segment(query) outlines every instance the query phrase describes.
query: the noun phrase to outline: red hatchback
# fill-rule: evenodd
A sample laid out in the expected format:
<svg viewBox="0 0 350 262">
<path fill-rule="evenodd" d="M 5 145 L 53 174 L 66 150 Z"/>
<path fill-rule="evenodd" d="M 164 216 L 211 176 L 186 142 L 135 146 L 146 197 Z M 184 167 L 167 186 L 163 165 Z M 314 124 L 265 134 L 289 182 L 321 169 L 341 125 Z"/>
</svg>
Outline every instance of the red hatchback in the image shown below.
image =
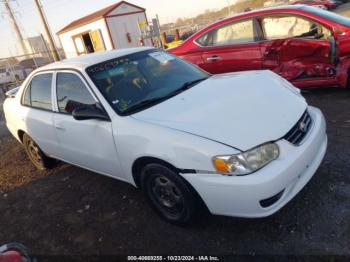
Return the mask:
<svg viewBox="0 0 350 262">
<path fill-rule="evenodd" d="M 350 19 L 318 8 L 302 5 L 285 6 L 243 13 L 233 17 L 219 21 L 198 32 L 188 39 L 180 46 L 168 51 L 183 58 L 214 74 L 248 70 L 260 70 L 269 69 L 282 76 L 298 87 L 314 87 L 331 86 L 348 87 L 348 77 L 350 66 Z"/>
</svg>

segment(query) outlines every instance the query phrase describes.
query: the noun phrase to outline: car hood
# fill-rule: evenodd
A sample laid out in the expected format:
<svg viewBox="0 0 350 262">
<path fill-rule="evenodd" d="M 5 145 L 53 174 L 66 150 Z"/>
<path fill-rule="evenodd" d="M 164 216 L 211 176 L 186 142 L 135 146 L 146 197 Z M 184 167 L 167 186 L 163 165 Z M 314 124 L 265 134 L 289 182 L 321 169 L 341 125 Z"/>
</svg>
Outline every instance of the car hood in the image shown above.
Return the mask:
<svg viewBox="0 0 350 262">
<path fill-rule="evenodd" d="M 251 71 L 213 76 L 188 90 L 176 96 L 157 105 L 133 115 L 134 118 L 154 124 L 186 132 L 220 142 L 244 151 L 264 143 L 278 140 L 288 133 L 305 111 L 307 106 L 305 99 L 298 95 L 289 83 L 270 71 Z"/>
</svg>

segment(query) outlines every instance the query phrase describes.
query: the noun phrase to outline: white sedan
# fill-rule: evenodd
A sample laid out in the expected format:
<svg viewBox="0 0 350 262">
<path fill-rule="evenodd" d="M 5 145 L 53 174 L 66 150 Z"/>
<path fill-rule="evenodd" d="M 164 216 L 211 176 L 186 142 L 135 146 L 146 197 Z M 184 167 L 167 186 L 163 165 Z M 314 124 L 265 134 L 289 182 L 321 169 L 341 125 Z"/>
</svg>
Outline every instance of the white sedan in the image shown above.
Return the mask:
<svg viewBox="0 0 350 262">
<path fill-rule="evenodd" d="M 298 89 L 271 71 L 255 71 L 212 76 L 192 65 L 172 55 L 154 48 L 136 48 L 89 55 L 48 65 L 33 72 L 18 90 L 10 92 L 4 104 L 7 125 L 12 134 L 23 144 L 30 159 L 38 169 L 49 168 L 55 158 L 129 183 L 142 189 L 154 210 L 170 223 L 181 225 L 191 222 L 202 208 L 214 214 L 241 217 L 263 217 L 273 214 L 289 202 L 310 180 L 319 166 L 326 152 L 327 140 L 325 121 L 321 111 L 308 105 Z"/>
</svg>

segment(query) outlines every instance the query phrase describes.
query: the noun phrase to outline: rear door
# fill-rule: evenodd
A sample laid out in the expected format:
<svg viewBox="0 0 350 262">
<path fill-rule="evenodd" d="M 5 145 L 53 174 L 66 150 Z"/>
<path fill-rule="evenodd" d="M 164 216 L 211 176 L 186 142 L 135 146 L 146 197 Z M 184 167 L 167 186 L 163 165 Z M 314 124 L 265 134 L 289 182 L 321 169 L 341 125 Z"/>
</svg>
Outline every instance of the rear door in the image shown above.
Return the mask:
<svg viewBox="0 0 350 262">
<path fill-rule="evenodd" d="M 202 62 L 199 66 L 205 70 L 213 74 L 223 73 L 248 70 L 257 70 L 262 68 L 262 58 L 258 41 L 259 36 L 256 30 L 256 23 L 255 19 L 246 19 L 244 20 L 232 22 L 213 29 L 196 40 L 197 45 L 201 46 L 202 56 Z"/>
<path fill-rule="evenodd" d="M 304 81 L 331 78 L 335 76 L 335 72 L 336 59 L 335 55 L 336 51 L 335 41 L 330 30 L 318 23 L 307 19 L 303 17 L 290 14 L 278 14 L 264 17 L 259 20 L 261 25 L 265 40 L 260 43 L 263 60 L 263 68 L 272 70 L 280 75 L 290 81 Z"/>
<path fill-rule="evenodd" d="M 57 141 L 55 132 L 53 126 L 52 96 L 53 72 L 46 72 L 42 73 L 39 73 L 32 77 L 32 78 L 26 87 L 21 101 L 22 107 L 21 106 L 18 113 L 20 118 L 26 128 L 26 131 L 29 135 L 47 155 L 52 156 L 56 155 L 57 151 Z"/>
<path fill-rule="evenodd" d="M 114 141 L 111 122 L 98 120 L 90 120 L 78 121 L 73 118 L 72 113 L 75 108 L 85 104 L 94 104 L 98 101 L 93 93 L 88 86 L 83 78 L 79 73 L 72 71 L 61 71 L 56 73 L 56 98 L 57 104 L 55 105 L 54 124 L 58 140 L 58 158 L 79 166 L 108 175 L 112 175 L 117 177 L 121 176 L 119 161 Z"/>
</svg>

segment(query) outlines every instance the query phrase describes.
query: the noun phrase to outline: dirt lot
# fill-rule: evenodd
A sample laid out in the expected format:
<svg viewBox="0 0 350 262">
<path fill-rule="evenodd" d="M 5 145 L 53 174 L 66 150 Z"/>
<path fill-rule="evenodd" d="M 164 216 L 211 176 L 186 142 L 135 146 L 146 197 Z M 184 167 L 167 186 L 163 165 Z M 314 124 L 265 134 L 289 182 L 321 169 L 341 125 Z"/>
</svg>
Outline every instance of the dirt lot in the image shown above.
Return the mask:
<svg viewBox="0 0 350 262">
<path fill-rule="evenodd" d="M 321 108 L 326 116 L 328 125 L 329 147 L 325 160 L 316 175 L 304 190 L 290 203 L 275 215 L 265 219 L 249 220 L 209 216 L 204 218 L 193 227 L 185 228 L 174 227 L 161 221 L 148 207 L 141 193 L 129 185 L 63 163 L 50 172 L 37 172 L 27 159 L 23 149 L 15 140 L 3 132 L 0 145 L 1 160 L 0 165 L 0 243 L 11 241 L 18 241 L 27 245 L 37 254 L 55 255 L 70 254 L 88 255 L 95 254 L 204 254 L 249 254 L 350 255 L 350 175 L 350 95 L 349 91 L 332 89 L 311 91 L 305 94 L 310 103 Z"/>
</svg>

